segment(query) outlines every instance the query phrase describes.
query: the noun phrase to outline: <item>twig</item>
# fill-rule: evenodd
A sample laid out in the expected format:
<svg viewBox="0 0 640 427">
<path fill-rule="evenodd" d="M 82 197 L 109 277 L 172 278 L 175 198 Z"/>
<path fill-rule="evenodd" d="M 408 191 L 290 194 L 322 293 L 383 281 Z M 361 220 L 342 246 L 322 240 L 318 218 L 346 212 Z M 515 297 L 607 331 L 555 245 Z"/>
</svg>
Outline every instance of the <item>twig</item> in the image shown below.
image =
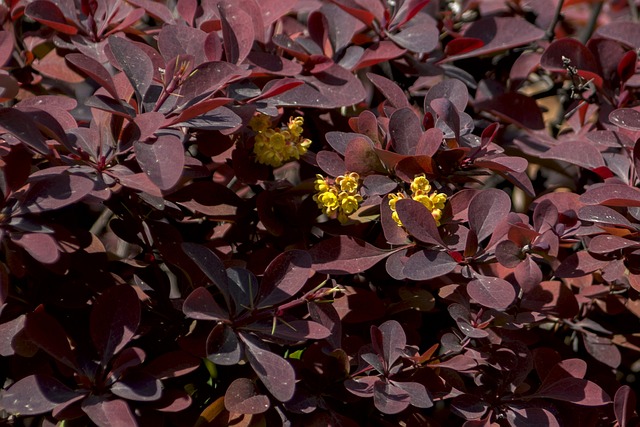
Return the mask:
<svg viewBox="0 0 640 427">
<path fill-rule="evenodd" d="M 605 1 L 601 1 L 596 3 L 592 6 L 591 14 L 587 25 L 580 34 L 579 39 L 584 45 L 589 40 L 593 33 L 597 24 L 597 21 L 603 7 Z"/>
<path fill-rule="evenodd" d="M 555 10 L 554 16 L 552 21 L 545 33 L 545 39 L 549 41 L 553 41 L 555 34 L 555 28 L 558 23 L 560 19 L 561 13 L 562 8 L 564 4 L 564 0 L 559 0 Z"/>
</svg>

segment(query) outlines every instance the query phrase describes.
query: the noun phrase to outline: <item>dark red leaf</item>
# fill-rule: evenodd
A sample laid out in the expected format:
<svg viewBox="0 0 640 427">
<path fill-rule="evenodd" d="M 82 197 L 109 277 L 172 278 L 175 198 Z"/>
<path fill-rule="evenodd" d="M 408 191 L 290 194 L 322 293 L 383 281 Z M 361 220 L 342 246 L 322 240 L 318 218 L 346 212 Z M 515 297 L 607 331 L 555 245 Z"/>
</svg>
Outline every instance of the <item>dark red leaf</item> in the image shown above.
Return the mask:
<svg viewBox="0 0 640 427">
<path fill-rule="evenodd" d="M 611 339 L 606 337 L 601 337 L 591 333 L 582 333 L 585 348 L 589 354 L 602 363 L 614 369 L 617 369 L 621 363 L 622 359 L 620 351 L 615 344 L 613 344 Z"/>
<path fill-rule="evenodd" d="M 150 143 L 144 142 L 134 142 L 134 149 L 136 153 L 136 158 L 142 170 L 148 175 L 152 182 L 158 186 L 161 190 L 168 190 L 176 185 L 182 175 L 185 162 L 184 148 L 179 138 L 172 135 L 160 135 L 156 141 Z"/>
<path fill-rule="evenodd" d="M 536 425 L 550 427 L 560 427 L 560 424 L 554 414 L 545 408 L 535 407 L 526 407 L 519 405 L 510 404 L 507 415 L 507 419 L 512 426 L 517 427 L 528 427 L 532 425 Z"/>
<path fill-rule="evenodd" d="M 486 307 L 498 310 L 504 310 L 511 305 L 517 296 L 516 291 L 513 285 L 505 280 L 495 277 L 491 277 L 478 275 L 475 279 L 469 282 L 467 286 L 467 292 L 471 298 L 480 304 Z"/>
<path fill-rule="evenodd" d="M 400 31 L 394 34 L 387 32 L 387 37 L 402 47 L 417 53 L 427 53 L 432 51 L 438 46 L 440 33 L 437 26 L 437 21 L 427 14 L 419 14 L 410 22 L 402 27 Z"/>
<path fill-rule="evenodd" d="M 584 204 L 591 205 L 596 205 L 600 204 L 605 206 L 640 207 L 640 190 L 630 186 L 621 184 L 601 184 L 603 185 L 594 186 L 581 195 L 579 201 Z"/>
<path fill-rule="evenodd" d="M 189 318 L 200 320 L 208 320 L 219 321 L 227 318 L 228 314 L 224 312 L 214 299 L 210 292 L 205 287 L 200 287 L 193 290 L 184 301 L 182 309 L 185 315 Z"/>
<path fill-rule="evenodd" d="M 158 35 L 158 49 L 167 63 L 182 55 L 189 55 L 194 58 L 190 66 L 194 68 L 203 63 L 208 61 L 205 44 L 207 37 L 207 33 L 197 28 L 181 25 L 164 25 Z"/>
<path fill-rule="evenodd" d="M 375 247 L 364 241 L 353 237 L 341 235 L 322 241 L 309 250 L 313 261 L 312 268 L 319 273 L 328 274 L 352 274 L 361 272 L 368 269 L 397 250 L 391 251 L 386 251 Z"/>
<path fill-rule="evenodd" d="M 0 398 L 0 406 L 6 411 L 11 414 L 25 416 L 31 416 L 46 413 L 50 411 L 60 404 L 67 402 L 83 394 L 79 393 L 73 391 L 53 377 L 42 375 L 30 375 L 16 382 L 5 391 Z"/>
<path fill-rule="evenodd" d="M 62 12 L 53 1 L 38 0 L 28 4 L 25 10 L 25 14 L 32 19 L 50 27 L 58 32 L 69 35 L 73 35 L 77 34 L 78 30 L 75 26 L 68 24 L 67 20 Z"/>
<path fill-rule="evenodd" d="M 128 400 L 147 402 L 159 400 L 161 396 L 163 387 L 161 381 L 146 373 L 138 371 L 128 373 L 121 379 L 111 386 L 111 391 L 118 396 Z"/>
<path fill-rule="evenodd" d="M 451 407 L 452 411 L 466 420 L 473 420 L 480 419 L 486 412 L 489 406 L 484 400 L 477 396 L 465 393 L 454 397 L 451 402 Z"/>
<path fill-rule="evenodd" d="M 407 232 L 421 242 L 439 246 L 444 248 L 446 246 L 441 237 L 436 223 L 428 209 L 419 202 L 409 199 L 399 199 L 396 204 L 396 208 L 398 216 Z"/>
<path fill-rule="evenodd" d="M 640 131 L 640 111 L 630 108 L 621 108 L 615 110 L 609 114 L 609 120 L 614 124 L 621 128 L 636 131 Z"/>
<path fill-rule="evenodd" d="M 369 79 L 383 95 L 386 101 L 392 106 L 396 108 L 410 107 L 406 96 L 400 87 L 392 81 L 379 75 L 371 73 L 366 73 Z"/>
<path fill-rule="evenodd" d="M 534 42 L 543 38 L 545 32 L 521 18 L 513 17 L 491 17 L 482 18 L 470 25 L 463 35 L 467 38 L 473 38 L 481 40 L 484 44 L 484 46 L 469 52 L 453 56 L 450 56 L 445 60 L 450 61 L 490 54 Z"/>
<path fill-rule="evenodd" d="M 405 265 L 402 273 L 408 278 L 414 280 L 428 280 L 442 276 L 451 272 L 457 267 L 458 263 L 449 255 L 445 252 L 427 250 L 423 250 L 417 252 L 410 256 Z"/>
<path fill-rule="evenodd" d="M 36 177 L 31 177 L 32 182 L 23 197 L 22 202 L 22 209 L 27 212 L 32 213 L 38 213 L 58 209 L 78 202 L 90 193 L 94 187 L 94 182 L 87 177 L 80 175 L 74 175 L 63 173 L 54 173 L 51 169 Z"/>
<path fill-rule="evenodd" d="M 381 353 L 388 367 L 393 366 L 397 360 L 404 352 L 406 345 L 406 336 L 400 323 L 394 320 L 389 320 L 380 325 L 377 329 L 380 332 L 382 340 L 381 345 Z M 372 342 L 373 340 L 373 329 L 376 326 L 372 326 Z"/>
<path fill-rule="evenodd" d="M 568 256 L 560 265 L 556 270 L 555 275 L 558 277 L 563 278 L 580 277 L 588 274 L 605 267 L 608 265 L 609 261 L 603 261 L 595 259 L 587 251 L 579 251 Z"/>
<path fill-rule="evenodd" d="M 522 248 L 511 240 L 503 240 L 496 245 L 495 252 L 495 256 L 499 263 L 508 268 L 514 268 L 520 264 L 523 258 Z"/>
<path fill-rule="evenodd" d="M 286 402 L 292 398 L 295 390 L 295 373 L 293 368 L 290 363 L 283 358 L 273 353 L 262 348 L 262 342 L 259 346 L 253 337 L 246 334 L 241 334 L 241 337 L 246 347 L 246 354 L 251 366 L 265 386 L 274 397 L 282 402 Z"/>
<path fill-rule="evenodd" d="M 248 102 L 255 102 L 262 99 L 265 99 L 279 95 L 287 91 L 304 84 L 303 81 L 292 78 L 285 78 L 277 80 L 272 80 L 267 83 L 263 89 L 261 94 L 256 97 L 249 100 Z"/>
<path fill-rule="evenodd" d="M 593 169 L 605 166 L 604 160 L 598 149 L 594 145 L 583 140 L 564 141 L 543 153 L 540 153 L 539 156 L 544 159 L 549 159 L 560 160 L 583 167 L 587 169 Z"/>
<path fill-rule="evenodd" d="M 201 360 L 198 358 L 182 350 L 178 350 L 167 352 L 162 354 L 146 365 L 144 369 L 147 373 L 160 380 L 182 376 L 192 372 L 200 366 Z"/>
<path fill-rule="evenodd" d="M 638 56 L 635 51 L 628 51 L 622 58 L 619 62 L 617 66 L 617 70 L 618 76 L 623 84 L 625 82 L 635 74 L 636 67 Z"/>
<path fill-rule="evenodd" d="M 97 298 L 91 312 L 90 322 L 91 338 L 102 359 L 102 364 L 106 365 L 113 355 L 118 353 L 133 337 L 140 323 L 141 309 L 139 300 L 136 291 L 128 285 L 112 286 Z"/>
<path fill-rule="evenodd" d="M 479 243 L 493 233 L 499 223 L 504 220 L 509 213 L 511 208 L 511 198 L 504 192 L 497 189 L 487 189 L 476 194 L 471 201 L 469 205 L 469 224 L 471 229 L 477 233 Z"/>
<path fill-rule="evenodd" d="M 341 348 L 342 334 L 342 326 L 338 312 L 332 304 L 327 304 L 317 303 L 313 301 L 309 301 L 307 305 L 310 317 L 316 322 L 322 325 L 330 331 L 330 335 L 325 338 L 335 348 Z"/>
<path fill-rule="evenodd" d="M 617 41 L 633 49 L 640 47 L 640 24 L 632 21 L 616 21 L 600 27 L 596 30 L 596 35 Z"/>
<path fill-rule="evenodd" d="M 58 261 L 60 257 L 60 249 L 55 238 L 49 234 L 35 233 L 27 233 L 23 234 L 15 234 L 11 236 L 12 242 L 21 247 L 36 260 L 44 264 L 52 264 Z"/>
<path fill-rule="evenodd" d="M 484 42 L 480 39 L 467 37 L 462 37 L 451 40 L 446 46 L 444 53 L 448 56 L 462 55 L 471 52 L 484 46 Z"/>
<path fill-rule="evenodd" d="M 530 397 L 545 398 L 570 402 L 582 406 L 598 406 L 605 405 L 611 402 L 611 399 L 601 387 L 590 381 L 578 378 L 568 377 L 544 386 Z"/>
<path fill-rule="evenodd" d="M 367 47 L 357 63 L 353 68 L 354 71 L 369 67 L 379 63 L 388 61 L 396 58 L 404 54 L 407 50 L 400 47 L 390 40 L 384 40 Z"/>
<path fill-rule="evenodd" d="M 334 151 L 322 150 L 317 153 L 316 157 L 316 161 L 321 170 L 328 175 L 335 177 L 344 174 L 347 169 L 344 160 Z"/>
<path fill-rule="evenodd" d="M 640 242 L 638 242 L 621 237 L 607 234 L 608 235 L 599 235 L 594 237 L 588 244 L 588 250 L 593 253 L 600 254 L 606 254 L 623 249 L 636 247 L 640 246 Z"/>
<path fill-rule="evenodd" d="M 540 65 L 547 70 L 564 73 L 568 72 L 565 63 L 567 59 L 570 61 L 569 66 L 575 67 L 580 75 L 587 80 L 594 79 L 597 86 L 602 86 L 601 70 L 591 51 L 576 39 L 567 37 L 556 40 L 547 47 L 540 60 Z"/>
<path fill-rule="evenodd" d="M 101 86 L 112 96 L 114 100 L 119 100 L 120 98 L 116 89 L 112 78 L 108 71 L 104 67 L 104 66 L 94 59 L 80 53 L 70 53 L 65 56 L 65 59 L 90 77 Z"/>
<path fill-rule="evenodd" d="M 267 396 L 258 393 L 254 383 L 250 380 L 246 378 L 238 378 L 229 385 L 225 393 L 224 400 L 225 408 L 232 413 L 247 414 L 259 414 L 268 410 L 271 405 Z"/>
<path fill-rule="evenodd" d="M 45 139 L 38 130 L 38 126 L 31 117 L 30 115 L 15 108 L 2 108 L 0 111 L 0 129 L 4 128 L 4 130 L 12 135 L 28 146 L 41 154 L 46 155 L 49 151 Z"/>
<path fill-rule="evenodd" d="M 222 31 L 224 43 L 226 60 L 233 64 L 240 64 L 248 55 L 255 39 L 254 27 L 251 16 L 237 4 L 233 2 L 224 0 L 218 3 L 218 9 L 220 14 L 222 26 Z"/>
<path fill-rule="evenodd" d="M 25 330 L 28 337 L 37 346 L 54 358 L 65 365 L 75 370 L 78 366 L 76 356 L 71 346 L 66 332 L 57 320 L 53 317 L 45 312 L 41 305 L 36 311 L 28 314 L 25 320 Z"/>
<path fill-rule="evenodd" d="M 285 322 L 280 322 L 276 320 L 275 327 L 272 322 L 260 324 L 255 323 L 245 329 L 262 334 L 267 337 L 274 337 L 285 340 L 297 342 L 309 339 L 326 339 L 331 333 L 331 331 L 319 323 L 307 320 L 296 320 Z"/>
<path fill-rule="evenodd" d="M 345 151 L 345 166 L 346 170 L 358 173 L 364 176 L 372 172 L 384 172 L 384 168 L 374 149 L 374 146 L 368 137 L 362 135 L 354 137 L 350 140 Z"/>
<path fill-rule="evenodd" d="M 95 395 L 91 395 L 82 401 L 82 409 L 98 427 L 137 427 L 138 423 L 127 403 L 121 399 L 116 399 L 104 395 L 100 396 Z"/>
<path fill-rule="evenodd" d="M 578 217 L 580 220 L 603 224 L 618 226 L 631 229 L 635 229 L 634 225 L 621 214 L 614 209 L 598 205 L 583 206 L 578 212 Z"/>
<path fill-rule="evenodd" d="M 218 365 L 229 366 L 237 364 L 241 359 L 243 354 L 237 334 L 227 325 L 219 322 L 211 331 L 206 340 L 206 348 L 207 358 Z"/>
<path fill-rule="evenodd" d="M 292 250 L 283 253 L 276 257 L 269 265 L 265 271 L 260 287 L 259 306 L 264 307 L 272 305 L 276 305 L 291 298 L 302 289 L 310 275 L 312 260 L 308 252 L 300 250 Z"/>
<path fill-rule="evenodd" d="M 144 50 L 126 39 L 121 37 L 111 36 L 108 42 L 112 53 L 133 87 L 137 97 L 138 103 L 142 104 L 146 94 L 151 85 L 154 74 L 154 67 L 151 59 Z"/>
<path fill-rule="evenodd" d="M 398 108 L 391 116 L 389 123 L 389 131 L 393 142 L 393 146 L 396 153 L 406 155 L 414 155 L 416 150 L 416 146 L 422 134 L 422 129 L 420 120 L 414 111 L 408 107 Z"/>
<path fill-rule="evenodd" d="M 636 399 L 635 392 L 627 385 L 622 385 L 616 392 L 614 399 L 614 411 L 617 421 L 620 426 L 627 426 L 633 416 L 636 405 Z"/>
<path fill-rule="evenodd" d="M 388 414 L 395 414 L 401 412 L 409 406 L 410 402 L 410 395 L 402 389 L 390 383 L 382 381 L 378 381 L 374 383 L 373 392 L 374 404 L 377 409 L 383 413 Z"/>
</svg>

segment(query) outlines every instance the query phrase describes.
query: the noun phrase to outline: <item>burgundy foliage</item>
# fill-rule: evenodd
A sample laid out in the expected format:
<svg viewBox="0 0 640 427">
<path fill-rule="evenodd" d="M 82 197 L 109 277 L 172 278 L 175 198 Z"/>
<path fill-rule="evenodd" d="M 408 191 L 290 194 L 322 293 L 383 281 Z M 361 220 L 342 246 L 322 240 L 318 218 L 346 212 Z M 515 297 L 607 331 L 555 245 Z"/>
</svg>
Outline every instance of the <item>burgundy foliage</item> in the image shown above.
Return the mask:
<svg viewBox="0 0 640 427">
<path fill-rule="evenodd" d="M 638 1 L 252 0 L 11 0 L 0 5 L 0 424 L 18 426 L 417 426 L 637 426 L 640 295 L 640 31 Z"/>
</svg>

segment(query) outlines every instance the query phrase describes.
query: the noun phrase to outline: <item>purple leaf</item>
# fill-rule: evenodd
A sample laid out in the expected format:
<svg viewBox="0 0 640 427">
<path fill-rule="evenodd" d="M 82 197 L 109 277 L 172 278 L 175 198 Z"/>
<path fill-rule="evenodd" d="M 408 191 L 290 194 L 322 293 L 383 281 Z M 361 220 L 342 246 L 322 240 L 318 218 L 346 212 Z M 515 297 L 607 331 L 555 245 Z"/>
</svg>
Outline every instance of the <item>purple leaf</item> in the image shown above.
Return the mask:
<svg viewBox="0 0 640 427">
<path fill-rule="evenodd" d="M 152 0 L 126 0 L 131 4 L 143 9 L 150 15 L 156 19 L 158 19 L 167 24 L 173 24 L 175 21 L 171 11 L 165 4 L 156 2 Z"/>
<path fill-rule="evenodd" d="M 433 51 L 438 45 L 440 33 L 438 29 L 436 20 L 427 14 L 423 13 L 418 15 L 406 25 L 396 34 L 387 33 L 389 39 L 393 41 L 400 46 L 416 53 L 427 53 Z"/>
<path fill-rule="evenodd" d="M 409 394 L 404 390 L 390 383 L 382 381 L 378 381 L 374 383 L 373 391 L 374 405 L 380 411 L 386 414 L 395 414 L 401 412 L 409 406 L 411 398 Z"/>
<path fill-rule="evenodd" d="M 484 46 L 472 51 L 458 55 L 445 58 L 448 62 L 465 58 L 481 56 L 509 49 L 534 42 L 543 38 L 545 32 L 521 18 L 513 17 L 486 17 L 472 23 L 463 35 L 468 38 L 475 38 L 481 40 L 484 44 Z"/>
<path fill-rule="evenodd" d="M 44 264 L 54 264 L 60 259 L 60 251 L 56 239 L 49 234 L 35 233 L 26 233 L 24 234 L 15 234 L 11 236 L 12 242 L 21 247 L 36 260 Z"/>
<path fill-rule="evenodd" d="M 207 33 L 197 28 L 181 25 L 164 25 L 158 35 L 158 49 L 167 63 L 182 55 L 191 55 L 194 60 L 191 66 L 196 67 L 202 63 L 209 62 L 205 50 L 205 41 L 207 37 Z"/>
<path fill-rule="evenodd" d="M 137 294 L 133 288 L 127 285 L 120 285 L 109 288 L 97 298 L 91 312 L 90 323 L 91 337 L 95 346 L 102 358 L 102 362 L 105 367 L 112 356 L 120 351 L 133 337 L 140 323 L 141 311 L 140 304 Z"/>
<path fill-rule="evenodd" d="M 560 278 L 564 278 L 581 277 L 605 267 L 609 264 L 609 261 L 603 261 L 595 259 L 587 251 L 579 251 L 568 256 L 557 268 L 555 272 L 555 275 Z"/>
<path fill-rule="evenodd" d="M 640 131 L 640 111 L 630 108 L 621 108 L 615 110 L 609 114 L 609 119 L 611 123 L 616 125 L 621 128 L 626 129 L 633 131 Z"/>
<path fill-rule="evenodd" d="M 421 242 L 442 247 L 446 247 L 440 236 L 437 225 L 430 212 L 425 206 L 418 202 L 410 199 L 402 199 L 397 201 L 396 208 L 398 216 L 408 233 Z"/>
<path fill-rule="evenodd" d="M 352 274 L 361 272 L 370 268 L 378 262 L 396 251 L 387 251 L 377 248 L 362 240 L 349 236 L 341 235 L 322 241 L 313 247 L 309 251 L 313 261 L 313 268 L 316 272 L 324 274 Z"/>
<path fill-rule="evenodd" d="M 81 405 L 82 409 L 98 427 L 137 427 L 138 423 L 135 417 L 131 411 L 127 403 L 121 399 L 116 399 L 103 395 L 91 395 L 83 400 Z"/>
<path fill-rule="evenodd" d="M 126 374 L 123 378 L 113 384 L 110 389 L 114 394 L 125 399 L 129 400 L 147 402 L 159 400 L 162 393 L 162 384 L 159 380 L 148 374 L 143 372 L 132 372 Z"/>
<path fill-rule="evenodd" d="M 522 248 L 511 240 L 503 240 L 496 245 L 495 252 L 495 256 L 499 263 L 508 268 L 514 268 L 520 264 L 523 258 Z"/>
<path fill-rule="evenodd" d="M 412 280 L 428 280 L 445 275 L 453 271 L 458 265 L 456 261 L 449 255 L 445 252 L 428 250 L 423 250 L 417 252 L 410 256 L 405 265 L 402 273 L 408 278 Z"/>
<path fill-rule="evenodd" d="M 218 256 L 207 247 L 192 243 L 182 243 L 182 249 L 188 257 L 189 256 L 207 277 L 222 293 L 228 307 L 230 303 L 229 294 L 229 286 L 226 271 L 224 265 Z"/>
<path fill-rule="evenodd" d="M 640 242 L 638 242 L 613 235 L 607 235 L 600 235 L 596 236 L 589 242 L 588 247 L 589 252 L 599 254 L 609 254 L 609 253 L 628 248 L 632 248 L 640 246 Z"/>
<path fill-rule="evenodd" d="M 434 112 L 437 117 L 436 125 L 443 131 L 445 137 L 450 138 L 451 132 L 457 141 L 460 137 L 460 130 L 461 118 L 454 104 L 449 100 L 445 98 L 436 98 L 429 103 L 430 110 Z"/>
<path fill-rule="evenodd" d="M 268 266 L 261 281 L 259 303 L 261 307 L 276 305 L 291 298 L 302 289 L 310 274 L 312 263 L 312 259 L 308 252 L 300 250 L 292 250 L 283 253 L 276 257 Z"/>
<path fill-rule="evenodd" d="M 274 397 L 282 402 L 286 402 L 292 398 L 295 390 L 295 373 L 293 367 L 283 358 L 271 352 L 264 349 L 256 343 L 256 339 L 246 334 L 241 334 L 240 336 L 246 347 L 246 354 L 251 366 L 265 386 Z"/>
<path fill-rule="evenodd" d="M 310 317 L 316 322 L 322 325 L 329 330 L 330 334 L 325 339 L 336 349 L 341 348 L 342 334 L 342 325 L 338 313 L 332 304 L 320 304 L 310 300 L 307 305 Z"/>
<path fill-rule="evenodd" d="M 224 312 L 207 289 L 203 287 L 200 287 L 193 290 L 184 301 L 182 310 L 186 317 L 199 320 L 207 320 L 220 321 L 228 318 L 228 314 Z"/>
<path fill-rule="evenodd" d="M 453 398 L 451 402 L 451 408 L 453 412 L 466 420 L 476 420 L 481 418 L 485 414 L 489 407 L 487 403 L 479 397 L 471 394 L 464 393 Z"/>
<path fill-rule="evenodd" d="M 599 204 L 607 206 L 640 207 L 640 190 L 623 184 L 604 184 L 592 187 L 580 196 L 579 202 L 590 205 L 595 205 Z"/>
<path fill-rule="evenodd" d="M 119 96 L 112 78 L 108 71 L 104 67 L 104 66 L 94 59 L 80 53 L 70 53 L 65 56 L 66 60 L 86 74 L 107 91 L 112 96 L 114 100 L 120 100 Z"/>
<path fill-rule="evenodd" d="M 554 414 L 545 408 L 535 407 L 526 407 L 514 404 L 510 404 L 508 408 L 507 419 L 512 426 L 517 427 L 528 427 L 534 425 L 550 427 L 560 427 L 560 424 Z"/>
<path fill-rule="evenodd" d="M 424 101 L 424 105 L 423 107 L 425 111 L 430 111 L 431 107 L 430 108 L 431 101 L 440 98 L 448 99 L 455 107 L 457 111 L 464 111 L 467 105 L 469 96 L 466 85 L 461 81 L 457 79 L 447 79 L 436 84 L 428 91 Z"/>
<path fill-rule="evenodd" d="M 134 142 L 134 149 L 136 153 L 136 158 L 142 170 L 148 175 L 152 182 L 158 186 L 161 190 L 168 190 L 177 184 L 182 174 L 185 163 L 184 147 L 178 137 L 171 135 L 160 135 L 156 141 L 151 143 L 143 142 Z"/>
<path fill-rule="evenodd" d="M 516 291 L 513 285 L 505 280 L 495 277 L 491 277 L 478 275 L 475 279 L 469 282 L 466 289 L 470 297 L 480 304 L 486 307 L 498 310 L 503 310 L 510 306 L 516 298 Z"/>
<path fill-rule="evenodd" d="M 235 308 L 234 314 L 253 308 L 259 288 L 257 279 L 253 273 L 247 269 L 236 267 L 227 269 L 227 275 L 229 282 L 229 292 Z"/>
<path fill-rule="evenodd" d="M 617 421 L 620 426 L 625 426 L 629 424 L 631 419 L 633 416 L 636 405 L 636 397 L 634 391 L 627 385 L 622 385 L 616 392 L 613 403 L 615 416 Z"/>
<path fill-rule="evenodd" d="M 539 153 L 539 157 L 545 159 L 551 159 L 564 161 L 589 169 L 594 169 L 600 167 L 605 166 L 604 160 L 598 149 L 592 144 L 584 140 L 571 140 L 564 141 L 543 153 Z"/>
<path fill-rule="evenodd" d="M 275 328 L 271 322 L 258 324 L 254 323 L 244 329 L 262 334 L 266 337 L 273 337 L 294 342 L 303 341 L 309 339 L 323 339 L 328 337 L 331 333 L 331 331 L 319 323 L 307 320 L 295 320 L 281 323 L 276 320 Z"/>
<path fill-rule="evenodd" d="M 640 48 L 640 23 L 629 21 L 616 21 L 600 27 L 596 31 L 596 35 L 615 40 L 632 48 L 632 49 L 636 49 Z"/>
<path fill-rule="evenodd" d="M 358 173 L 362 175 L 366 175 L 372 172 L 383 172 L 384 168 L 381 163 L 377 155 L 372 142 L 368 137 L 361 135 L 351 139 L 348 144 L 345 151 L 345 166 L 346 170 Z"/>
<path fill-rule="evenodd" d="M 233 2 L 224 0 L 218 3 L 218 9 L 220 14 L 226 61 L 235 64 L 240 64 L 247 56 L 251 50 L 255 38 L 253 22 L 251 16 L 237 4 Z"/>
<path fill-rule="evenodd" d="M 559 400 L 569 402 L 583 406 L 598 406 L 605 405 L 611 402 L 610 397 L 596 384 L 590 381 L 583 379 L 571 377 L 567 377 L 553 383 L 545 385 L 531 397 Z"/>
<path fill-rule="evenodd" d="M 406 346 L 406 336 L 400 323 L 394 320 L 389 320 L 380 325 L 377 329 L 378 329 L 382 336 L 382 356 L 383 356 L 388 368 L 395 364 L 396 360 L 402 355 Z M 372 342 L 373 340 L 373 328 L 377 328 L 373 326 L 371 327 L 372 333 Z"/>
<path fill-rule="evenodd" d="M 433 406 L 433 402 L 431 397 L 428 391 L 423 384 L 415 382 L 403 382 L 391 381 L 392 384 L 402 389 L 409 394 L 410 398 L 410 404 L 416 407 L 423 408 L 429 408 Z"/>
<path fill-rule="evenodd" d="M 394 82 L 384 77 L 371 73 L 366 73 L 369 79 L 383 95 L 386 101 L 396 108 L 410 107 L 408 100 L 401 88 Z"/>
<path fill-rule="evenodd" d="M 45 139 L 39 131 L 37 125 L 30 115 L 15 108 L 2 108 L 0 111 L 0 133 L 2 128 L 25 144 L 39 153 L 45 155 L 49 153 L 49 148 L 46 143 Z"/>
<path fill-rule="evenodd" d="M 511 198 L 504 192 L 497 189 L 487 189 L 476 194 L 471 201 L 469 205 L 469 221 L 470 229 L 476 232 L 479 243 L 487 237 L 491 235 L 499 223 L 509 214 L 511 206 Z"/>
<path fill-rule="evenodd" d="M 617 346 L 613 344 L 611 339 L 606 337 L 600 337 L 591 333 L 583 333 L 583 343 L 587 352 L 597 360 L 610 367 L 617 370 L 621 363 L 621 354 Z"/>
<path fill-rule="evenodd" d="M 139 104 L 142 104 L 146 94 L 151 85 L 154 73 L 154 67 L 152 61 L 147 54 L 142 49 L 126 39 L 121 37 L 111 36 L 108 41 L 112 53 L 133 87 Z"/>
<path fill-rule="evenodd" d="M 211 331 L 207 338 L 206 347 L 207 358 L 213 362 L 219 365 L 229 366 L 237 364 L 242 359 L 242 349 L 236 333 L 227 325 L 219 322 Z"/>
<path fill-rule="evenodd" d="M 10 414 L 26 416 L 31 416 L 46 413 L 53 409 L 58 405 L 69 401 L 83 395 L 73 391 L 53 377 L 42 375 L 31 375 L 16 382 L 5 391 L 0 399 L 0 406 Z"/>
<path fill-rule="evenodd" d="M 422 134 L 422 129 L 420 120 L 414 111 L 408 107 L 404 107 L 394 111 L 390 118 L 389 125 L 389 132 L 393 141 L 393 146 L 396 153 L 407 155 L 411 155 L 415 154 L 417 144 Z"/>
<path fill-rule="evenodd" d="M 366 192 L 367 196 L 381 195 L 385 195 L 393 191 L 397 188 L 397 183 L 386 175 L 373 174 L 365 177 L 362 185 Z"/>
<path fill-rule="evenodd" d="M 553 41 L 545 50 L 540 60 L 540 65 L 545 69 L 556 72 L 567 73 L 566 60 L 570 60 L 570 66 L 575 67 L 580 75 L 587 80 L 594 78 L 596 86 L 602 86 L 601 70 L 591 51 L 580 42 L 575 39 L 567 37 Z"/>
<path fill-rule="evenodd" d="M 347 169 L 344 160 L 334 151 L 322 150 L 317 153 L 316 157 L 316 161 L 318 165 L 322 171 L 329 175 L 335 177 L 340 175 L 344 173 Z"/>
<path fill-rule="evenodd" d="M 67 366 L 75 370 L 78 366 L 75 353 L 72 348 L 65 330 L 55 318 L 45 312 L 41 305 L 36 311 L 28 314 L 25 320 L 25 331 L 29 339 L 36 345 L 55 359 Z"/>
<path fill-rule="evenodd" d="M 225 393 L 224 400 L 225 408 L 232 413 L 247 414 L 259 414 L 264 412 L 269 409 L 270 405 L 268 397 L 262 394 L 258 394 L 254 383 L 250 380 L 246 378 L 238 378 L 229 385 Z"/>
<path fill-rule="evenodd" d="M 372 397 L 374 393 L 374 384 L 381 381 L 377 376 L 365 376 L 357 378 L 345 380 L 344 385 L 346 389 L 354 395 L 366 398 Z"/>
<path fill-rule="evenodd" d="M 392 41 L 390 40 L 384 40 L 373 44 L 366 49 L 360 58 L 358 62 L 352 69 L 354 71 L 394 59 L 404 54 L 407 50 L 401 48 Z"/>
<path fill-rule="evenodd" d="M 178 377 L 192 372 L 200 366 L 201 360 L 198 358 L 182 350 L 177 350 L 164 353 L 152 360 L 144 369 L 144 371 L 156 378 L 161 380 L 165 379 Z"/>
<path fill-rule="evenodd" d="M 31 177 L 32 182 L 26 192 L 22 197 L 22 210 L 31 213 L 38 213 L 58 209 L 76 203 L 82 199 L 92 191 L 94 187 L 94 182 L 85 176 L 62 173 L 54 174 L 50 171 L 46 172 L 36 177 Z"/>
<path fill-rule="evenodd" d="M 73 35 L 77 34 L 78 30 L 75 26 L 68 24 L 66 18 L 63 13 L 54 2 L 50 1 L 38 0 L 28 4 L 24 11 L 27 16 L 34 20 L 52 28 L 53 29 L 61 33 L 69 35 Z"/>
</svg>

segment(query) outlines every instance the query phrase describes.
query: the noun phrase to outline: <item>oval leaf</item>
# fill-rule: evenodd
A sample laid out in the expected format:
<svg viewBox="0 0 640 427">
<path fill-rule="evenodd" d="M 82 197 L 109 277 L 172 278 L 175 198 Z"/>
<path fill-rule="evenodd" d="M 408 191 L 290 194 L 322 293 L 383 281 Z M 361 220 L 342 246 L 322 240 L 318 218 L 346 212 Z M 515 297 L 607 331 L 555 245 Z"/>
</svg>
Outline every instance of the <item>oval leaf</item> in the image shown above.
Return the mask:
<svg viewBox="0 0 640 427">
<path fill-rule="evenodd" d="M 503 310 L 510 306 L 516 298 L 516 291 L 513 285 L 505 280 L 495 277 L 481 276 L 479 275 L 467 285 L 467 292 L 470 297 L 480 304 L 486 307 L 498 310 Z"/>
</svg>

